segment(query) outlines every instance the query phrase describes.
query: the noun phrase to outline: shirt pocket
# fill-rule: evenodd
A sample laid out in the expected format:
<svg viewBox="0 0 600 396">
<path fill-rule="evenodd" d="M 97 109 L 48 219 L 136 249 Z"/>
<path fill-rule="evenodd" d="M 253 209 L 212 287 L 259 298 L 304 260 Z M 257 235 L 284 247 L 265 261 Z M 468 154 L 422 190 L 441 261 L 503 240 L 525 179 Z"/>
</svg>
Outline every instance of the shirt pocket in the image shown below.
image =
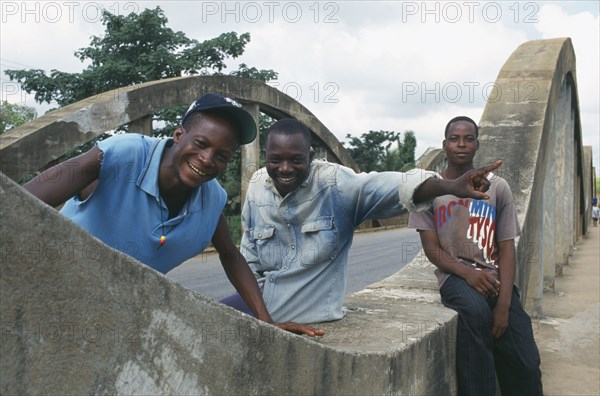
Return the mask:
<svg viewBox="0 0 600 396">
<path fill-rule="evenodd" d="M 258 226 L 250 230 L 251 237 L 255 245 L 262 269 L 262 270 L 277 269 L 281 260 L 282 254 L 282 250 L 280 245 L 274 237 L 275 233 L 275 225 L 261 225 L 263 226 Z"/>
<path fill-rule="evenodd" d="M 331 216 L 322 216 L 305 221 L 301 228 L 302 235 L 301 254 L 301 265 L 305 267 L 313 266 L 322 263 L 326 263 L 335 258 L 338 250 L 337 231 L 335 227 L 334 218 Z"/>
</svg>

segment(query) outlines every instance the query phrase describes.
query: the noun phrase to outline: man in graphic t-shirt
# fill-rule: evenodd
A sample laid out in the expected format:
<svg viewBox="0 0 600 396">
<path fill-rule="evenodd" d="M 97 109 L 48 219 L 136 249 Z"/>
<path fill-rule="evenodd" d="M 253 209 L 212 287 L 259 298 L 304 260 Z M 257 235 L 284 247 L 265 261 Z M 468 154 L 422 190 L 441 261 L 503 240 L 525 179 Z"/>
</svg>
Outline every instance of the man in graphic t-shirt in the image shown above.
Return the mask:
<svg viewBox="0 0 600 396">
<path fill-rule="evenodd" d="M 435 198 L 433 208 L 426 212 L 410 214 L 409 227 L 418 229 L 425 254 L 436 267 L 436 274 L 443 304 L 459 313 L 457 333 L 457 382 L 459 395 L 496 395 L 496 378 L 504 395 L 542 395 L 542 390 L 539 353 L 533 337 L 531 321 L 521 304 L 518 289 L 514 286 L 515 268 L 515 250 L 514 239 L 520 234 L 520 230 L 509 184 L 503 179 L 489 172 L 490 187 L 488 191 L 489 198 L 484 200 L 463 199 L 448 195 Z M 471 118 L 461 116 L 453 118 L 446 126 L 443 147 L 448 162 L 447 167 L 439 174 L 446 179 L 455 179 L 473 169 L 473 158 L 479 146 L 477 125 Z"/>
</svg>

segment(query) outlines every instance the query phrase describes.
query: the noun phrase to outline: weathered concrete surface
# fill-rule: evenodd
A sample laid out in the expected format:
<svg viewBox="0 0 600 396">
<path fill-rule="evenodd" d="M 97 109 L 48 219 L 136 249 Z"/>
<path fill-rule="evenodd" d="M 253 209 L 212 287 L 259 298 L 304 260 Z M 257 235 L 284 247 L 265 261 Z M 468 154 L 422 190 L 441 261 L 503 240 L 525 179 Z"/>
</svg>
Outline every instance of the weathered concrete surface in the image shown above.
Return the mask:
<svg viewBox="0 0 600 396">
<path fill-rule="evenodd" d="M 453 314 L 438 305 L 402 299 L 379 299 L 367 295 L 351 299 L 349 305 L 352 310 L 344 320 L 324 325 L 330 334 L 318 342 L 284 332 L 210 300 L 173 282 L 131 258 L 109 248 L 30 195 L 4 175 L 0 175 L 0 234 L 1 250 L 0 275 L 0 319 L 2 334 L 0 346 L 0 394 L 37 394 L 300 394 L 307 395 L 340 394 L 453 394 Z"/>
<path fill-rule="evenodd" d="M 429 394 L 433 395 L 448 394 L 456 394 L 455 362 L 456 356 L 455 349 L 457 314 L 441 304 L 435 276 L 433 272 L 435 268 L 428 260 L 421 250 L 411 263 L 395 274 L 364 289 L 351 295 L 345 302 L 350 314 L 332 328 L 324 326 L 326 330 L 333 330 L 333 337 L 340 333 L 356 334 L 353 338 L 360 340 L 359 346 L 351 345 L 352 349 L 376 350 L 380 349 L 380 353 L 399 343 L 407 343 L 414 352 L 409 355 L 418 372 L 425 370 L 428 375 L 427 379 L 430 393 L 424 393 L 415 387 L 407 394 L 414 395 Z M 374 328 L 378 329 L 376 338 L 366 337 L 364 333 Z M 401 338 L 390 337 L 389 329 L 399 329 Z M 413 373 L 412 377 L 417 384 L 424 379 Z M 328 335 L 324 339 L 325 344 L 329 344 Z"/>
<path fill-rule="evenodd" d="M 146 131 L 148 116 L 159 110 L 170 107 L 190 103 L 204 93 L 213 92 L 237 98 L 241 102 L 258 104 L 262 112 L 275 118 L 292 117 L 304 122 L 315 134 L 315 142 L 327 150 L 328 158 L 357 170 L 358 167 L 335 136 L 307 109 L 291 97 L 260 81 L 230 76 L 194 76 L 167 79 L 126 87 L 103 93 L 53 111 L 17 128 L 0 135 L 0 143 L 1 171 L 14 180 L 19 180 L 24 176 L 34 173 L 72 149 L 91 140 L 105 132 L 140 119 L 143 121 L 133 123 L 134 127 Z"/>
<path fill-rule="evenodd" d="M 590 179 L 585 178 L 575 67 L 575 55 L 570 38 L 528 41 L 516 49 L 501 70 L 495 83 L 495 92 L 491 94 L 480 123 L 480 136 L 481 146 L 476 157 L 476 164 L 481 165 L 501 158 L 505 163 L 497 172 L 509 182 L 513 193 L 523 234 L 518 242 L 518 260 L 516 281 L 526 299 L 526 308 L 535 316 L 543 316 L 542 304 L 544 289 L 553 290 L 556 275 L 568 261 L 569 252 L 577 237 L 585 233 L 585 185 Z"/>
<path fill-rule="evenodd" d="M 583 195 L 585 213 L 583 217 L 583 223 L 582 228 L 587 231 L 591 225 L 591 220 L 592 198 L 595 194 L 595 177 L 592 159 L 593 155 L 592 146 L 584 146 L 583 149 L 584 154 L 583 169 L 584 190 Z M 581 235 L 578 235 L 578 240 Z"/>
<path fill-rule="evenodd" d="M 544 317 L 533 321 L 534 334 L 541 356 L 541 365 L 544 393 L 548 396 L 585 395 L 594 396 L 600 394 L 600 235 L 600 228 L 591 227 L 586 237 L 580 239 L 574 249 L 568 265 L 564 267 L 562 276 L 557 276 L 554 291 L 545 291 L 543 301 Z"/>
<path fill-rule="evenodd" d="M 389 373 L 390 381 L 389 387 L 384 393 L 394 393 L 393 389 L 402 389 L 401 394 L 412 395 L 456 395 L 455 372 L 455 356 L 456 314 L 440 305 L 419 301 L 412 301 L 402 294 L 400 288 L 394 291 L 398 293 L 394 298 L 392 293 L 383 297 L 376 294 L 370 295 L 368 289 L 361 293 L 357 293 L 346 299 L 347 315 L 338 322 L 321 324 L 320 327 L 326 330 L 327 335 L 314 340 L 333 349 L 353 354 L 363 354 L 381 356 L 392 354 L 393 358 L 385 369 Z M 374 389 L 369 394 L 382 394 Z M 356 391 L 351 394 L 363 394 Z M 372 379 L 364 377 L 367 382 Z"/>
</svg>

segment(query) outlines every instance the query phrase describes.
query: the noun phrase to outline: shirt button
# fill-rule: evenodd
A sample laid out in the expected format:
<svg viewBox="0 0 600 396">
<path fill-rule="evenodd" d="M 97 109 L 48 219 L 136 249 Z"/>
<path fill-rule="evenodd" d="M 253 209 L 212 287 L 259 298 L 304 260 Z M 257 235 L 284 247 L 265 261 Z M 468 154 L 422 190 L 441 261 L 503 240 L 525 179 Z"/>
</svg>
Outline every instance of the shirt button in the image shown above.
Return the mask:
<svg viewBox="0 0 600 396">
<path fill-rule="evenodd" d="M 295 249 L 295 245 L 291 245 L 291 249 Z"/>
<path fill-rule="evenodd" d="M 287 223 L 287 227 L 290 228 L 291 226 L 291 224 L 289 223 Z"/>
<path fill-rule="evenodd" d="M 260 232 L 258 235 L 259 238 L 263 236 L 262 235 Z"/>
<path fill-rule="evenodd" d="M 273 283 L 274 283 L 274 279 L 272 278 L 270 278 L 270 282 Z"/>
</svg>

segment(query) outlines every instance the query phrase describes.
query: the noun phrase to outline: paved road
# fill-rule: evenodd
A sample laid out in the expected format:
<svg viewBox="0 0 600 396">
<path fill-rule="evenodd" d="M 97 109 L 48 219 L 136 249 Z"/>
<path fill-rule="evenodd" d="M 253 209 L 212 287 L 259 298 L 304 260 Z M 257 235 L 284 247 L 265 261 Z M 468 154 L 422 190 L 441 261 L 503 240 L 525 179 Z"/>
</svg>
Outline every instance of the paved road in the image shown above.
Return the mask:
<svg viewBox="0 0 600 396">
<path fill-rule="evenodd" d="M 420 249 L 420 242 L 417 234 L 414 229 L 401 228 L 397 229 L 374 232 L 356 233 L 353 245 L 349 253 L 347 294 L 352 293 L 362 289 L 366 286 L 389 276 L 396 272 L 413 259 Z M 167 276 L 189 288 L 200 292 L 212 299 L 219 299 L 231 294 L 235 291 L 227 279 L 216 254 L 203 254 L 186 262 L 170 272 Z"/>
</svg>

